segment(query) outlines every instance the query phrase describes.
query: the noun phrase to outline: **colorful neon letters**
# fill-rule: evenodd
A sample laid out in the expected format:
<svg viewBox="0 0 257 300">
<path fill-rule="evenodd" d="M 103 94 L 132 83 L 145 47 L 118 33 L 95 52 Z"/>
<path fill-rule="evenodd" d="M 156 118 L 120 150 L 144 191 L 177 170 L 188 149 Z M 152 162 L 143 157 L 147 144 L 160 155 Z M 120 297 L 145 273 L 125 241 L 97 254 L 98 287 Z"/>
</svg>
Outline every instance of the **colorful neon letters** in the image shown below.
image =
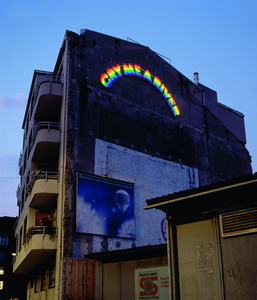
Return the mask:
<svg viewBox="0 0 257 300">
<path fill-rule="evenodd" d="M 131 63 L 127 64 L 123 63 L 123 65 L 121 65 L 117 64 L 116 66 L 112 66 L 112 68 L 108 68 L 105 73 L 104 73 L 100 76 L 100 80 L 103 85 L 107 88 L 111 87 L 113 82 L 114 82 L 118 79 L 123 77 L 123 75 L 128 76 L 134 76 L 142 78 L 146 80 L 154 86 L 161 93 L 163 97 L 167 102 L 172 111 L 174 116 L 178 116 L 180 114 L 180 110 L 176 102 L 171 93 L 168 92 L 168 89 L 161 81 L 157 76 L 153 77 L 148 69 L 146 70 L 141 69 L 140 65 L 136 64 L 133 66 Z"/>
</svg>

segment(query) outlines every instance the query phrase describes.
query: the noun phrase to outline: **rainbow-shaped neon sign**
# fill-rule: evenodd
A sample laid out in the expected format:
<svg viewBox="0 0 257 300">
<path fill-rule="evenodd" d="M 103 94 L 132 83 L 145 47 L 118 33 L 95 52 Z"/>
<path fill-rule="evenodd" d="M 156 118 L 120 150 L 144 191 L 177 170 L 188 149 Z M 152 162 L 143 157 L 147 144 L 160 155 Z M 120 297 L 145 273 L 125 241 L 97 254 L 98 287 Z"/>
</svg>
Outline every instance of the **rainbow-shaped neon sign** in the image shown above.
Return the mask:
<svg viewBox="0 0 257 300">
<path fill-rule="evenodd" d="M 124 76 L 122 75 L 129 76 L 134 76 L 142 78 L 146 80 L 154 86 L 162 95 L 171 109 L 175 117 L 180 114 L 180 110 L 176 102 L 171 93 L 168 92 L 168 88 L 161 81 L 157 76 L 152 76 L 149 70 L 145 70 L 141 69 L 140 65 L 136 64 L 133 66 L 131 63 L 127 64 L 123 63 L 123 65 L 117 65 L 107 69 L 106 72 L 101 75 L 100 78 L 101 83 L 107 88 L 110 88 L 115 81 Z"/>
</svg>

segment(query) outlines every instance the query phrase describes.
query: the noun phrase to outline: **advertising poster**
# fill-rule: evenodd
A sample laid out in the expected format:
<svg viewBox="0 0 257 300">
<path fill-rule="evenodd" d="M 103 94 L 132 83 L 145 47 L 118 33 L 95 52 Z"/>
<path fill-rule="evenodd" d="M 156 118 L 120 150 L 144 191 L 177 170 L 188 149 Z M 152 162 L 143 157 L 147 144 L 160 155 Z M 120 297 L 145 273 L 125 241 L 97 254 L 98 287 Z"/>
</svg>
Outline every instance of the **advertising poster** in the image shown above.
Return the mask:
<svg viewBox="0 0 257 300">
<path fill-rule="evenodd" d="M 76 228 L 77 232 L 118 237 L 130 238 L 135 239 L 135 234 L 134 202 L 134 186 L 131 184 L 102 177 L 77 173 L 77 215 Z"/>
<path fill-rule="evenodd" d="M 144 268 L 136 269 L 135 279 L 136 293 L 136 300 L 169 300 L 169 283 L 170 283 L 168 271 L 168 266 L 157 266 L 159 267 Z"/>
</svg>

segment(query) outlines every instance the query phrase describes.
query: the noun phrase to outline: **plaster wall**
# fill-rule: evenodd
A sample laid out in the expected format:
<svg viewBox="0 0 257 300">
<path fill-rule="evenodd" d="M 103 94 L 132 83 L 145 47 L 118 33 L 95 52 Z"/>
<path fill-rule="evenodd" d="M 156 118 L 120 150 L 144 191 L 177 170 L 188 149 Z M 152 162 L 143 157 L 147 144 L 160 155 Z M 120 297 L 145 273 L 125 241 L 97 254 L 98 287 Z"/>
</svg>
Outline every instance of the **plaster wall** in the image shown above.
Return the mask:
<svg viewBox="0 0 257 300">
<path fill-rule="evenodd" d="M 221 272 L 219 262 L 219 252 L 216 231 L 217 226 L 214 219 L 205 220 L 177 226 L 177 240 L 178 250 L 179 270 L 180 288 L 181 300 L 193 300 L 198 299 L 219 300 L 223 299 L 222 293 L 221 282 L 220 284 Z"/>
<path fill-rule="evenodd" d="M 161 244 L 166 242 L 166 235 L 165 222 L 161 222 L 166 218 L 166 214 L 158 210 L 144 211 L 143 208 L 146 204 L 145 199 L 155 197 L 162 193 L 164 195 L 169 193 L 198 187 L 198 170 L 176 163 L 158 158 L 111 143 L 96 139 L 95 150 L 95 174 L 129 182 L 134 184 L 135 209 L 136 231 L 136 240 L 115 238 L 108 238 L 108 250 L 117 250 L 116 243 L 118 240 L 120 243 L 120 249 L 131 248 L 132 244 L 137 247 L 141 246 Z M 94 236 L 93 248 L 93 252 L 101 251 L 101 243 L 103 238 L 99 236 Z"/>
<path fill-rule="evenodd" d="M 225 295 L 227 300 L 257 299 L 257 262 L 256 253 L 257 233 L 242 235 L 226 238 L 221 238 L 222 259 L 223 269 L 224 283 Z"/>
</svg>

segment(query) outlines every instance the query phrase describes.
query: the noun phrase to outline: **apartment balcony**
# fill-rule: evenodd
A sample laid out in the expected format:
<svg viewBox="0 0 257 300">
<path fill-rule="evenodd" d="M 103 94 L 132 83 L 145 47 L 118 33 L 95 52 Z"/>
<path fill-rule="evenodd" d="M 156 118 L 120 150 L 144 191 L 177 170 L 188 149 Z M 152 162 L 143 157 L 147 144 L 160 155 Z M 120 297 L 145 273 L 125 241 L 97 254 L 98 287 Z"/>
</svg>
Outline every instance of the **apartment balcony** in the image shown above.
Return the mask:
<svg viewBox="0 0 257 300">
<path fill-rule="evenodd" d="M 32 106 L 35 110 L 35 118 L 39 120 L 59 120 L 61 105 L 63 89 L 63 85 L 61 79 L 57 77 L 51 76 L 42 76 L 37 79 L 37 84 L 35 89 L 34 96 L 32 102 Z"/>
<path fill-rule="evenodd" d="M 16 191 L 16 197 L 18 198 L 21 188 L 21 184 L 19 184 Z"/>
<path fill-rule="evenodd" d="M 21 175 L 21 177 L 24 173 L 24 163 L 23 159 L 24 159 L 23 155 L 23 151 L 21 151 L 20 154 L 18 163 L 19 167 L 19 175 Z"/>
<path fill-rule="evenodd" d="M 37 226 L 29 228 L 24 238 L 24 242 L 16 256 L 14 257 L 13 264 L 13 272 L 16 274 L 29 274 L 30 270 L 34 269 L 43 262 L 46 261 L 49 256 L 56 252 L 57 246 L 57 227 L 52 227 L 50 228 L 46 226 Z"/>
<path fill-rule="evenodd" d="M 57 122 L 51 122 L 43 121 L 45 122 L 40 122 L 36 125 L 30 145 L 32 156 L 32 161 L 40 163 L 50 164 L 58 157 L 59 153 L 59 149 L 61 137 L 61 124 Z"/>
<path fill-rule="evenodd" d="M 29 196 L 29 206 L 35 209 L 49 209 L 55 206 L 57 200 L 58 194 L 59 176 L 59 172 L 49 172 L 37 170 L 30 174 L 30 180 L 26 187 L 26 191 Z"/>
</svg>

